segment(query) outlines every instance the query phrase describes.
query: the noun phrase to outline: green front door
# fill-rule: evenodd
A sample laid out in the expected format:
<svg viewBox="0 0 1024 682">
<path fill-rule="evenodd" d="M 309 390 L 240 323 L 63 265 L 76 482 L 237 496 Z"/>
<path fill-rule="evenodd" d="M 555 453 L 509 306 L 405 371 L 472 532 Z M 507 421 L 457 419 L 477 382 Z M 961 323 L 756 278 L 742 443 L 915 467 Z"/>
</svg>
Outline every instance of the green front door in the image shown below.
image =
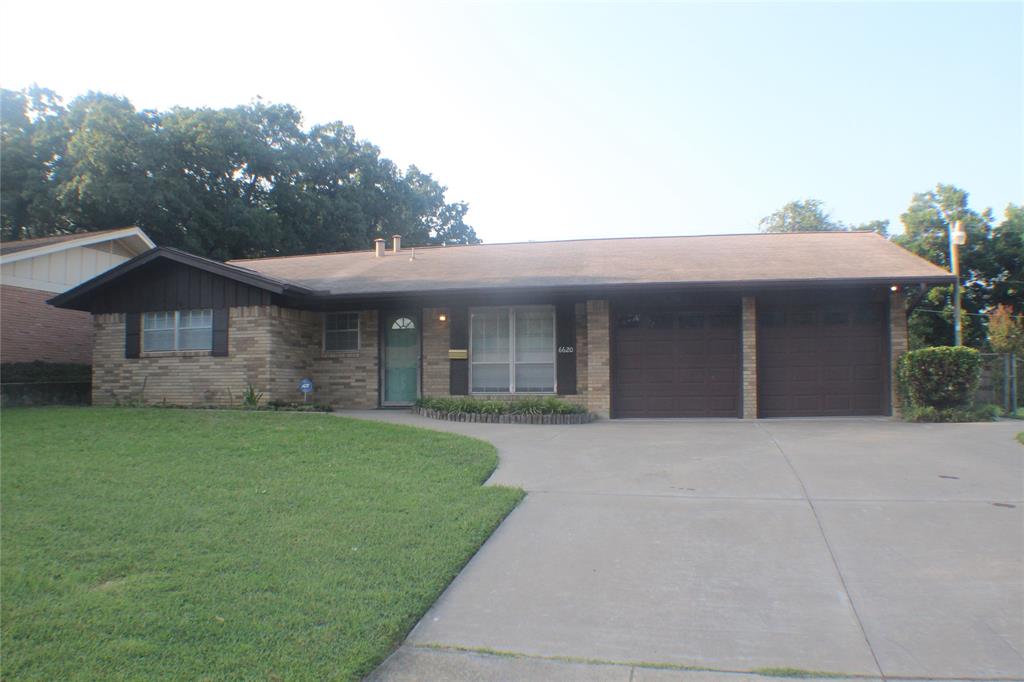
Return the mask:
<svg viewBox="0 0 1024 682">
<path fill-rule="evenodd" d="M 413 403 L 418 396 L 419 368 L 419 331 L 416 317 L 408 314 L 396 314 L 385 317 L 384 338 L 384 384 L 383 405 L 405 405 Z"/>
</svg>

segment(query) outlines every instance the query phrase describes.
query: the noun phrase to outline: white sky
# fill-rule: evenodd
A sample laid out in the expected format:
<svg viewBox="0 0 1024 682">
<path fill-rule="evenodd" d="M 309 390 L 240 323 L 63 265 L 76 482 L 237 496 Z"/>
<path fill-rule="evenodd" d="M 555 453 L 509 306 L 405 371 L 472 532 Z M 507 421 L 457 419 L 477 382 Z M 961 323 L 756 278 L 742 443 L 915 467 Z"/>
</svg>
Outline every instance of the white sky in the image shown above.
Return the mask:
<svg viewBox="0 0 1024 682">
<path fill-rule="evenodd" d="M 914 193 L 948 181 L 968 190 L 977 209 L 1024 199 L 1021 4 L 656 4 L 447 4 L 18 2 L 1 4 L 0 85 L 17 89 L 36 81 L 68 98 L 92 89 L 128 96 L 138 108 L 168 108 L 175 105 L 225 107 L 261 97 L 298 106 L 308 124 L 341 119 L 402 166 L 414 163 L 449 187 L 448 197 L 470 202 L 469 221 L 485 241 L 753 231 L 759 219 L 793 198 L 823 199 L 836 218 L 849 222 L 898 217 Z"/>
</svg>

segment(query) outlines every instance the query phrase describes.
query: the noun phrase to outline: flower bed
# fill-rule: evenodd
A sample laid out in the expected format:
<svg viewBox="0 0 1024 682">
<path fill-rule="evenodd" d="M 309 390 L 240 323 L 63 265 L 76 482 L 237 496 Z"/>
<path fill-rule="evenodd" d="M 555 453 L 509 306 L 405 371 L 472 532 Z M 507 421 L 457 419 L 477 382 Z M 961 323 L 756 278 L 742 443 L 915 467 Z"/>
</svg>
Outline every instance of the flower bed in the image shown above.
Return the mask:
<svg viewBox="0 0 1024 682">
<path fill-rule="evenodd" d="M 539 398 L 525 398 L 517 400 L 481 400 L 473 398 L 452 397 L 454 398 L 420 398 L 413 409 L 413 412 L 430 418 L 460 422 L 484 423 L 525 424 L 575 424 L 590 423 L 596 416 L 588 412 L 583 406 L 553 397 Z"/>
<path fill-rule="evenodd" d="M 588 413 L 566 414 L 500 414 L 445 412 L 417 406 L 412 408 L 413 413 L 430 418 L 455 422 L 517 424 L 536 424 L 565 425 L 589 423 L 595 419 L 595 415 Z"/>
</svg>

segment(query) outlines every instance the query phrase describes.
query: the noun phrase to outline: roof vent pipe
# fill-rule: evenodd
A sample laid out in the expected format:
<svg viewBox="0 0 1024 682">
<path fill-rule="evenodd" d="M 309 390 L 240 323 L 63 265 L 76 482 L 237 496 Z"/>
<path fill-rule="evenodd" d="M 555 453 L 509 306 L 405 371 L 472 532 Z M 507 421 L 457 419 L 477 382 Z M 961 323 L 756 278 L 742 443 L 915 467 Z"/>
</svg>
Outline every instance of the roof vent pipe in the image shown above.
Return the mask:
<svg viewBox="0 0 1024 682">
<path fill-rule="evenodd" d="M 374 240 L 375 248 L 375 255 L 378 259 L 384 257 L 385 253 L 385 240 L 382 238 L 378 238 Z"/>
<path fill-rule="evenodd" d="M 401 248 L 401 236 L 399 235 L 392 236 L 393 253 L 398 254 Z"/>
</svg>

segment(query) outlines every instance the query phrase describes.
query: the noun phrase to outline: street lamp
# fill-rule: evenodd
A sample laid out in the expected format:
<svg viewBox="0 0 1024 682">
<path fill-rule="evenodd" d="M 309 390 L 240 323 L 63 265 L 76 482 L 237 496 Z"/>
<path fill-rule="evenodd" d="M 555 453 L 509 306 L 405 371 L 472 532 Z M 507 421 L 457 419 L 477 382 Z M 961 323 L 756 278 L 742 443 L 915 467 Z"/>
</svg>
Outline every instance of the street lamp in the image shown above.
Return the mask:
<svg viewBox="0 0 1024 682">
<path fill-rule="evenodd" d="M 949 241 L 951 269 L 955 276 L 953 309 L 954 319 L 954 346 L 962 346 L 961 305 L 961 291 L 958 247 L 963 246 L 967 240 L 966 234 L 963 230 L 960 221 L 956 220 L 949 224 Z"/>
</svg>

